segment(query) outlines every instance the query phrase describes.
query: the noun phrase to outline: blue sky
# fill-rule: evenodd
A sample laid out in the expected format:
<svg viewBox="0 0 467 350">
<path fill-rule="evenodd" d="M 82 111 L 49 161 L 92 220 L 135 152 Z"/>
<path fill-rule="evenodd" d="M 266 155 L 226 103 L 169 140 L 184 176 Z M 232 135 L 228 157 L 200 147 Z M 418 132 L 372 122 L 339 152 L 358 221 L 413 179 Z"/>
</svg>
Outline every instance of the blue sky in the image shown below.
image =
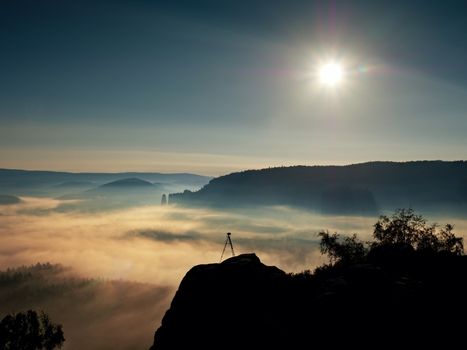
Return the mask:
<svg viewBox="0 0 467 350">
<path fill-rule="evenodd" d="M 0 167 L 84 171 L 150 170 L 155 171 L 189 171 L 215 175 L 241 169 L 294 164 L 343 164 L 373 160 L 466 159 L 467 103 L 467 7 L 462 1 L 391 1 L 149 1 L 17 0 L 0 2 Z M 340 60 L 347 74 L 343 85 L 331 90 L 318 86 L 313 75 L 319 65 L 328 60 Z"/>
</svg>

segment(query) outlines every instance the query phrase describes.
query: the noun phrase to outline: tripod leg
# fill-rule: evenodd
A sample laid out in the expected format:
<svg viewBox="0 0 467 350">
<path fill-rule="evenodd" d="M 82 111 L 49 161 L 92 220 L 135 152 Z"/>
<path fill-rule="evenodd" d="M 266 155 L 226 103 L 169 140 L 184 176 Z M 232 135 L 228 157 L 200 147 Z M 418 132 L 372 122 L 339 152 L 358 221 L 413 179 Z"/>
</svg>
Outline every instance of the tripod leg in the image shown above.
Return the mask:
<svg viewBox="0 0 467 350">
<path fill-rule="evenodd" d="M 235 256 L 233 245 L 232 241 L 231 240 L 230 236 L 228 236 L 228 240 L 231 248 L 232 256 Z"/>
<path fill-rule="evenodd" d="M 228 239 L 226 239 L 223 250 L 221 255 L 220 262 L 222 262 L 222 259 L 225 252 L 226 247 L 228 243 Z"/>
</svg>

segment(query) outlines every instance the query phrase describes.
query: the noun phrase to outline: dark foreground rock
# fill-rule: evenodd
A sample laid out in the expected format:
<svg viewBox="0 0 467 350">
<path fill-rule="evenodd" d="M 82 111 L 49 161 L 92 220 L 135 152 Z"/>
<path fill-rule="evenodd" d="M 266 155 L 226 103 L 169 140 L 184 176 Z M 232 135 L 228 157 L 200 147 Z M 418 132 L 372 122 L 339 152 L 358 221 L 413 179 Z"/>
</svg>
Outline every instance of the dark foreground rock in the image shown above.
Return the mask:
<svg viewBox="0 0 467 350">
<path fill-rule="evenodd" d="M 184 277 L 160 328 L 156 331 L 152 350 L 181 349 L 296 349 L 344 346 L 349 347 L 371 347 L 375 348 L 436 345 L 449 348 L 462 344 L 465 325 L 467 285 L 467 261 L 465 256 L 426 256 L 415 252 L 402 257 L 398 254 L 386 254 L 373 256 L 365 263 L 326 269 L 315 275 L 305 273 L 296 275 L 286 274 L 278 268 L 264 265 L 255 254 L 245 254 L 227 260 L 221 263 L 195 266 Z"/>
</svg>

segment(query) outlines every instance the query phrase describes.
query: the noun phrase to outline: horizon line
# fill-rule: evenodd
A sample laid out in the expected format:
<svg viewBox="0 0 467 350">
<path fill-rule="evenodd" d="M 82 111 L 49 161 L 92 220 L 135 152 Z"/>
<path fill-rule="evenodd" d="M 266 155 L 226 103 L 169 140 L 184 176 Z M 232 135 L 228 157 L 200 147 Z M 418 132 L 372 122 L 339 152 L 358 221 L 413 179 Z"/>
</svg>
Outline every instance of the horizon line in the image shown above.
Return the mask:
<svg viewBox="0 0 467 350">
<path fill-rule="evenodd" d="M 402 164 L 406 163 L 427 162 L 444 162 L 448 163 L 463 162 L 467 162 L 467 159 L 446 160 L 440 159 L 419 159 L 417 160 L 396 161 L 392 160 L 372 160 L 357 162 L 352 162 L 340 164 L 334 163 L 336 164 L 310 164 L 278 165 L 266 166 L 254 168 L 243 168 L 225 173 L 216 175 L 199 173 L 198 172 L 182 171 L 179 172 L 175 171 L 164 172 L 155 170 L 132 170 L 110 171 L 97 171 L 93 170 L 81 171 L 77 171 L 58 169 L 48 169 L 26 168 L 8 168 L 0 167 L 0 171 L 14 171 L 37 172 L 67 173 L 74 174 L 89 174 L 93 173 L 102 174 L 119 174 L 128 173 L 172 175 L 193 175 L 207 177 L 215 177 L 237 172 L 261 170 L 278 168 L 301 167 L 342 167 L 375 163 L 398 163 Z"/>
</svg>

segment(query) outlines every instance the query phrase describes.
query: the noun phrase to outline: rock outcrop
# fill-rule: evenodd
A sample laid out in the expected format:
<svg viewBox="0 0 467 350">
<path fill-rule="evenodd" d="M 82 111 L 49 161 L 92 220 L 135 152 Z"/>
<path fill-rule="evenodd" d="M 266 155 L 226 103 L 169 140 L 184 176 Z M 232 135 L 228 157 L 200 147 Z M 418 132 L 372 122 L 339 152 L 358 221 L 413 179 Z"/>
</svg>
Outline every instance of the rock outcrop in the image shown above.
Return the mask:
<svg viewBox="0 0 467 350">
<path fill-rule="evenodd" d="M 344 346 L 348 348 L 375 347 L 431 346 L 436 344 L 446 349 L 463 343 L 463 322 L 457 318 L 467 312 L 467 306 L 463 301 L 467 291 L 467 261 L 465 256 L 425 256 L 412 252 L 405 253 L 403 261 L 396 261 L 396 255 L 386 251 L 374 253 L 366 263 L 325 269 L 315 274 L 305 273 L 293 275 L 285 273 L 278 268 L 264 265 L 255 254 L 246 254 L 231 258 L 221 263 L 195 266 L 185 276 L 155 335 L 152 350 L 181 349 L 294 349 Z"/>
<path fill-rule="evenodd" d="M 219 264 L 212 264 L 195 266 L 188 272 L 182 281 L 169 309 L 162 320 L 162 324 L 155 334 L 155 344 L 151 349 L 182 349 L 191 348 L 195 349 L 228 348 L 242 348 L 246 346 L 264 346 L 273 345 L 274 335 L 278 335 L 284 327 L 287 320 L 280 321 L 277 316 L 280 312 L 280 306 L 277 301 L 284 298 L 283 294 L 288 279 L 287 275 L 280 269 L 262 264 L 256 254 L 245 254 L 225 260 Z"/>
</svg>

